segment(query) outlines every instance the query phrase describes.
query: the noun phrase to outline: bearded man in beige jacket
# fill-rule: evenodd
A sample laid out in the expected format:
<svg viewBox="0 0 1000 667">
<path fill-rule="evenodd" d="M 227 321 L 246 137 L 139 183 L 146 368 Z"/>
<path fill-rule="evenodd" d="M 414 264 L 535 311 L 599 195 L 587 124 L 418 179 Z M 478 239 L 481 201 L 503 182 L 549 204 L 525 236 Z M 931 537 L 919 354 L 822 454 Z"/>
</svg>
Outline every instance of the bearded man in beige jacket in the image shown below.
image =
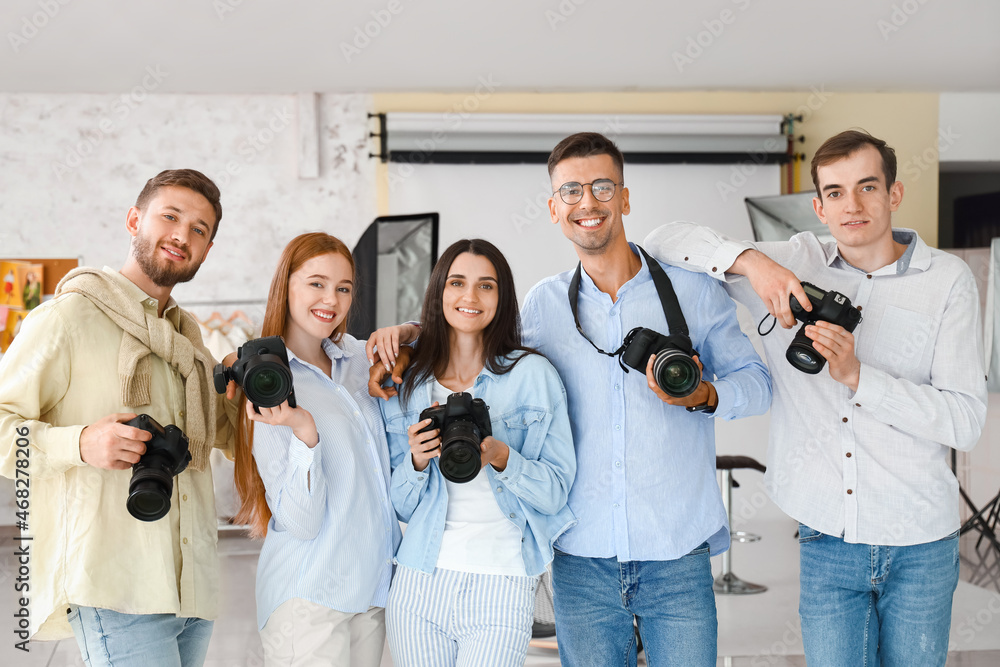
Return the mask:
<svg viewBox="0 0 1000 667">
<path fill-rule="evenodd" d="M 88 665 L 202 665 L 218 608 L 217 523 L 209 455 L 212 446 L 227 447 L 232 437 L 236 406 L 211 391 L 212 358 L 202 343 L 198 323 L 169 296 L 174 285 L 192 279 L 209 252 L 222 215 L 218 187 L 200 172 L 184 169 L 166 171 L 149 180 L 126 216 L 126 229 L 131 236 L 130 253 L 121 270 L 78 268 L 62 279 L 54 299 L 33 310 L 0 364 L 0 473 L 28 491 L 17 496 L 23 553 L 29 554 L 30 574 L 19 593 L 28 616 L 18 619 L 21 641 L 59 639 L 75 635 Z M 144 412 L 162 425 L 176 424 L 189 438 L 191 463 L 174 478 L 167 515 L 155 521 L 138 520 L 126 508 L 133 466 L 145 452 L 152 434 L 126 423 Z"/>
</svg>

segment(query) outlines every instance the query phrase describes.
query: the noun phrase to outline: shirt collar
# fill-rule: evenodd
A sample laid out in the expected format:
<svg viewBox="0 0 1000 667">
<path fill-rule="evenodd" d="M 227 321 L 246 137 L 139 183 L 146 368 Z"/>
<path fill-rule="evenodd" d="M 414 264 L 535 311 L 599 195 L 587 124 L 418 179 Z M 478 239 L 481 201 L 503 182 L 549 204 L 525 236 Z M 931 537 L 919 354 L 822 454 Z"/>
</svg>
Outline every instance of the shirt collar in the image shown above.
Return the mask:
<svg viewBox="0 0 1000 667">
<path fill-rule="evenodd" d="M 157 299 L 149 295 L 118 271 L 105 265 L 102 270 L 114 282 L 131 298 L 142 304 L 145 310 L 157 313 L 159 304 Z M 171 295 L 168 299 L 163 315 L 175 328 L 179 330 L 180 322 L 180 310 L 176 302 Z"/>
<path fill-rule="evenodd" d="M 342 358 L 347 359 L 353 357 L 353 352 L 342 347 L 330 339 L 326 338 L 321 341 L 321 346 L 325 354 L 334 362 Z M 296 356 L 291 349 L 286 347 L 286 349 L 289 360 L 295 360 L 302 364 L 312 366 L 312 365 Z"/>
<path fill-rule="evenodd" d="M 888 266 L 872 272 L 873 274 L 892 273 L 899 275 L 906 273 L 910 268 L 921 271 L 928 270 L 931 260 L 931 254 L 928 247 L 914 230 L 903 228 L 892 228 L 893 240 L 907 246 L 903 254 L 894 264 L 894 269 L 888 270 Z M 835 241 L 824 244 L 824 249 L 828 266 L 832 266 L 834 262 L 838 260 L 846 266 L 857 269 L 843 258 Z"/>
<path fill-rule="evenodd" d="M 641 284 L 646 281 L 652 279 L 650 271 L 643 253 L 639 252 L 638 246 L 632 242 L 627 242 L 633 253 L 640 259 L 641 266 L 637 274 L 621 286 L 618 291 L 619 297 L 630 289 L 632 284 Z M 589 275 L 584 267 L 581 266 L 581 289 L 586 286 L 587 289 L 596 292 L 600 292 L 593 280 Z"/>
</svg>

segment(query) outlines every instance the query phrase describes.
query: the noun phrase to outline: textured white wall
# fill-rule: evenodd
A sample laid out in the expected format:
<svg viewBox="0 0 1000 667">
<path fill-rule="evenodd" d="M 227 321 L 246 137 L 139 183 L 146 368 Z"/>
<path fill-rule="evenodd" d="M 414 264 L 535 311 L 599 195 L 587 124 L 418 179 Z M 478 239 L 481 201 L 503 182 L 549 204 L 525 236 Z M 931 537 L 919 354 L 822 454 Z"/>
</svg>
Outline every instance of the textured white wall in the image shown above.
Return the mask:
<svg viewBox="0 0 1000 667">
<path fill-rule="evenodd" d="M 294 95 L 152 95 L 158 82 L 154 71 L 143 86 L 126 95 L 88 95 L 0 94 L 0 257 L 81 257 L 84 265 L 122 267 L 130 239 L 124 227 L 126 213 L 147 179 L 166 168 L 195 167 L 214 179 L 222 191 L 223 219 L 211 253 L 195 279 L 173 291 L 180 304 L 218 300 L 265 300 L 273 270 L 283 246 L 298 233 L 319 229 L 338 236 L 351 247 L 375 216 L 374 161 L 368 158 L 367 95 L 324 95 L 319 97 L 319 178 L 298 178 L 298 98 Z M 0 478 L 0 525 L 13 523 L 11 481 Z"/>
<path fill-rule="evenodd" d="M 214 178 L 222 191 L 223 219 L 211 253 L 196 280 L 175 290 L 178 301 L 264 297 L 281 248 L 297 233 L 319 228 L 341 237 L 351 246 L 375 216 L 374 162 L 368 158 L 367 99 L 364 95 L 320 96 L 320 177 L 315 179 L 298 178 L 297 96 L 158 95 L 133 92 L 127 95 L 0 95 L 0 256 L 81 256 L 86 265 L 121 267 L 130 242 L 124 227 L 125 215 L 147 179 L 166 168 L 192 167 Z"/>
</svg>

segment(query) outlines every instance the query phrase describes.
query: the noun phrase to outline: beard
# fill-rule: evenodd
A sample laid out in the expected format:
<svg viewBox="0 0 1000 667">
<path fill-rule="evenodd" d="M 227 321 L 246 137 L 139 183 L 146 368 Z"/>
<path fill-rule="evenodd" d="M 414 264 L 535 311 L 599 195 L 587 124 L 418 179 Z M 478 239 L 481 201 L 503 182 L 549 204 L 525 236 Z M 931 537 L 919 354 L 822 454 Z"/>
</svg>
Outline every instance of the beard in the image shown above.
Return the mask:
<svg viewBox="0 0 1000 667">
<path fill-rule="evenodd" d="M 167 260 L 158 258 L 158 244 L 152 242 L 140 233 L 135 238 L 132 253 L 144 274 L 158 287 L 171 288 L 176 284 L 190 281 L 195 276 L 202 262 L 193 262 L 187 266 L 172 266 Z"/>
</svg>

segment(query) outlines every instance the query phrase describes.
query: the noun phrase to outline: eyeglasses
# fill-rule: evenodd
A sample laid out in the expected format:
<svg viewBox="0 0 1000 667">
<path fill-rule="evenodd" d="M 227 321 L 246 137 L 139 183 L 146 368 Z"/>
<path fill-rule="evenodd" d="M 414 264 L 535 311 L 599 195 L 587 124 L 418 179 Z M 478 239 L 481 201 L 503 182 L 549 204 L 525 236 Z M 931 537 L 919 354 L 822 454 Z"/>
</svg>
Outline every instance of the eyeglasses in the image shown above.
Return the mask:
<svg viewBox="0 0 1000 667">
<path fill-rule="evenodd" d="M 562 185 L 557 191 L 564 202 L 568 205 L 572 205 L 577 203 L 582 200 L 585 186 L 590 186 L 592 194 L 597 201 L 604 202 L 610 201 L 614 197 L 617 186 L 625 184 L 617 183 L 609 179 L 598 179 L 591 183 L 568 182 Z"/>
</svg>

